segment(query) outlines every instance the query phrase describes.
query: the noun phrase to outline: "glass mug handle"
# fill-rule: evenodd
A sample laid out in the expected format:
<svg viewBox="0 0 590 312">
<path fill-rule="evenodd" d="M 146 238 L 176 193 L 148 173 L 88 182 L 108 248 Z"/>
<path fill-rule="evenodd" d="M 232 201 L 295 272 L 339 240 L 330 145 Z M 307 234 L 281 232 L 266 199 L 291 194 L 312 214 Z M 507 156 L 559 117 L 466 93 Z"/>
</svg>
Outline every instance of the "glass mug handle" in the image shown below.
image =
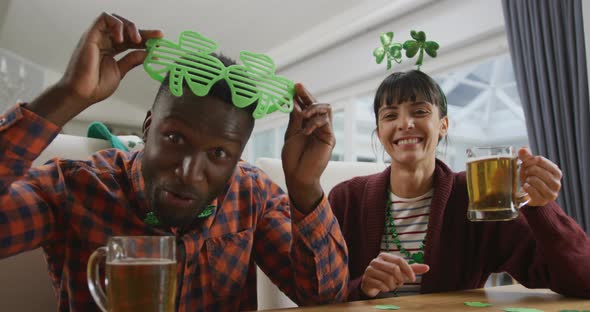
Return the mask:
<svg viewBox="0 0 590 312">
<path fill-rule="evenodd" d="M 90 292 L 96 303 L 100 308 L 103 312 L 108 312 L 108 303 L 106 295 L 104 290 L 101 285 L 100 279 L 99 266 L 100 262 L 104 259 L 106 259 L 107 251 L 107 247 L 100 247 L 92 253 L 89 259 L 87 266 L 87 281 Z"/>
<path fill-rule="evenodd" d="M 516 204 L 518 209 L 520 209 L 529 203 L 530 199 L 530 198 L 529 194 L 523 191 L 522 190 L 521 182 L 520 178 L 521 166 L 522 162 L 521 160 L 517 158 L 517 172 L 518 178 L 517 189 L 518 191 L 516 197 Z"/>
</svg>

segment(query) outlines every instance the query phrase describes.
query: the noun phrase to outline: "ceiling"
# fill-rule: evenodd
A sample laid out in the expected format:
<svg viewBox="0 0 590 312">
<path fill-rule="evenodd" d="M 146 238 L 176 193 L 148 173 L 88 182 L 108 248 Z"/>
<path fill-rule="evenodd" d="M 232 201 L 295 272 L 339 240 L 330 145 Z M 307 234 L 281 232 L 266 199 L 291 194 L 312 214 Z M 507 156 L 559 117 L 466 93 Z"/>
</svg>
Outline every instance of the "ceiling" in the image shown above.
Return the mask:
<svg viewBox="0 0 590 312">
<path fill-rule="evenodd" d="M 279 73 L 297 81 L 304 81 L 307 87 L 324 100 L 323 96 L 333 101 L 364 92 L 373 93 L 375 87 L 386 73 L 381 66 L 376 66 L 370 52 L 378 43 L 378 34 L 383 31 L 395 30 L 400 40 L 413 28 L 422 29 L 442 44 L 440 57 L 426 64 L 428 72 L 435 74 L 508 52 L 501 2 L 486 0 L 311 0 L 289 1 L 267 0 L 232 0 L 223 2 L 210 0 L 177 0 L 173 1 L 135 0 L 53 0 L 0 0 L 0 47 L 34 63 L 54 75 L 46 80 L 53 81 L 59 78 L 81 34 L 101 12 L 117 13 L 134 21 L 140 27 L 162 29 L 169 39 L 174 40 L 182 30 L 195 30 L 219 42 L 219 51 L 236 60 L 241 50 L 268 54 L 275 60 Z M 452 103 L 449 112 L 459 122 L 454 126 L 458 133 L 482 137 L 490 126 L 502 121 L 505 126 L 497 129 L 515 129 L 509 122 L 523 124 L 522 112 L 518 104 L 507 101 L 518 96 L 497 91 L 497 87 L 506 87 L 504 91 L 514 91 L 515 86 L 503 86 L 507 71 L 494 71 L 493 68 L 507 68 L 504 60 L 500 60 L 497 66 L 469 66 L 440 81 Z M 150 79 L 143 70 L 137 69 L 130 73 L 112 98 L 87 110 L 78 117 L 79 121 L 107 120 L 117 125 L 140 126 L 146 110 L 150 107 L 159 83 Z M 509 135 L 523 137 L 526 133 L 523 127 L 521 132 L 499 133 L 498 137 Z M 495 112 L 495 114 L 483 114 L 484 120 L 473 118 L 473 112 Z M 484 97 L 478 89 L 489 87 L 491 91 Z M 494 82 L 484 77 L 495 76 Z"/>
<path fill-rule="evenodd" d="M 278 6 L 276 0 L 227 1 L 223 2 L 215 0 L 180 0 L 167 2 L 163 1 L 129 0 L 123 1 L 106 0 L 96 1 L 62 0 L 49 1 L 43 0 L 33 0 L 21 1 L 9 0 L 3 19 L 0 23 L 0 41 L 3 47 L 28 58 L 37 63 L 59 71 L 64 67 L 69 55 L 66 51 L 71 51 L 81 34 L 100 12 L 116 13 L 132 20 L 141 27 L 162 29 L 169 36 L 177 36 L 179 32 L 189 29 L 199 31 L 219 42 L 222 51 L 232 57 L 237 57 L 240 49 L 265 52 L 293 37 L 357 5 L 371 1 L 342 0 L 283 1 Z"/>
<path fill-rule="evenodd" d="M 169 2 L 149 0 L 102 0 L 98 1 L 80 0 L 0 0 L 0 47 L 37 65 L 45 71 L 47 84 L 59 79 L 80 36 L 101 12 L 117 13 L 133 21 L 141 28 L 160 28 L 171 41 L 183 30 L 195 30 L 219 42 L 219 51 L 237 60 L 240 50 L 269 54 L 276 62 L 278 73 L 296 81 L 305 81 L 307 87 L 317 95 L 317 91 L 333 89 L 340 93 L 351 86 L 369 83 L 378 85 L 369 81 L 350 84 L 349 80 L 384 75 L 383 66 L 376 66 L 370 52 L 378 42 L 376 38 L 380 32 L 393 29 L 402 39 L 410 26 L 425 30 L 442 44 L 441 55 L 453 56 L 444 49 L 454 50 L 466 41 L 475 42 L 504 31 L 500 1 L 478 0 L 311 0 L 289 1 L 265 0 L 232 0 L 223 2 L 211 0 L 177 0 Z M 146 110 L 151 106 L 159 83 L 149 78 L 141 68 L 129 73 L 113 97 L 88 109 L 76 118 L 81 121 L 101 120 L 120 125 L 140 126 Z"/>
<path fill-rule="evenodd" d="M 382 3 L 406 1 L 362 0 L 331 0 L 283 1 L 269 0 L 236 0 L 230 1 L 198 0 L 155 1 L 151 0 L 103 0 L 99 1 L 59 0 L 50 1 L 42 0 L 1 0 L 0 5 L 0 48 L 6 49 L 53 72 L 56 80 L 63 71 L 72 52 L 80 36 L 101 12 L 116 13 L 128 18 L 141 27 L 162 29 L 167 36 L 174 38 L 182 31 L 187 29 L 196 30 L 217 41 L 222 52 L 236 60 L 240 50 L 267 53 L 281 47 L 285 48 L 285 43 L 311 30 L 321 29 L 321 25 L 340 16 L 354 16 L 354 12 L 362 13 L 365 7 L 379 7 Z M 120 89 L 113 95 L 116 99 L 145 109 L 151 105 L 158 83 L 149 79 L 142 70 L 135 70 L 126 77 Z"/>
</svg>

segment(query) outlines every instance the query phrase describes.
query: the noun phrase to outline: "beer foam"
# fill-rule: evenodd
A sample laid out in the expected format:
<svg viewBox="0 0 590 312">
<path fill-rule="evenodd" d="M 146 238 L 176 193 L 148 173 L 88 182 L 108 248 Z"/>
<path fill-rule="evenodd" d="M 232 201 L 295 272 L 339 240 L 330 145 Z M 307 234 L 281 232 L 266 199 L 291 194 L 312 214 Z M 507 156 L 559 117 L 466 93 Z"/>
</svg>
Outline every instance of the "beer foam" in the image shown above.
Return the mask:
<svg viewBox="0 0 590 312">
<path fill-rule="evenodd" d="M 177 262 L 174 260 L 159 258 L 127 258 L 125 259 L 118 259 L 111 261 L 107 261 L 108 266 L 109 265 L 163 265 L 174 264 Z"/>
<path fill-rule="evenodd" d="M 472 162 L 480 161 L 485 160 L 505 159 L 514 159 L 517 157 L 515 156 L 496 155 L 492 155 L 490 156 L 482 156 L 474 158 L 467 158 L 469 159 L 465 162 L 468 164 Z"/>
</svg>

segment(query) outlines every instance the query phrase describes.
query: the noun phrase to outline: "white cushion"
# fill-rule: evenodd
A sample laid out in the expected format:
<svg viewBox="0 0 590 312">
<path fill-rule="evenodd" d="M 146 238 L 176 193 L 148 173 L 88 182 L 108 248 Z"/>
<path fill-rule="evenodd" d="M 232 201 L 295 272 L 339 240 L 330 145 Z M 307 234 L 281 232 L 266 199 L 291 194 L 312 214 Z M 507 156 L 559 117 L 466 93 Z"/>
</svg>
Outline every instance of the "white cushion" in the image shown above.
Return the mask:
<svg viewBox="0 0 590 312">
<path fill-rule="evenodd" d="M 383 171 L 387 165 L 374 163 L 362 162 L 329 161 L 327 166 L 320 179 L 320 183 L 326 195 L 328 194 L 333 187 L 339 183 L 356 176 L 360 176 L 367 175 Z M 280 159 L 270 158 L 258 158 L 254 164 L 268 174 L 271 179 L 286 191 L 286 187 L 284 175 L 282 167 L 282 162 Z"/>
<path fill-rule="evenodd" d="M 386 167 L 386 164 L 381 164 L 361 162 L 352 162 L 330 161 L 327 166 L 320 179 L 320 183 L 327 197 L 332 188 L 339 183 L 356 176 L 360 176 L 367 175 L 383 171 Z M 274 285 L 266 275 L 258 268 L 257 276 L 258 292 L 258 303 L 259 309 L 271 309 L 289 307 L 295 307 L 296 305 Z M 258 158 L 254 164 L 261 169 L 276 183 L 286 192 L 286 187 L 284 175 L 282 167 L 282 162 L 280 159 L 266 158 Z"/>
<path fill-rule="evenodd" d="M 86 159 L 95 152 L 100 150 L 110 148 L 110 142 L 106 140 L 69 135 L 59 134 L 51 143 L 37 158 L 33 163 L 33 167 L 41 165 L 53 158 L 56 157 L 78 160 L 84 160 Z"/>
</svg>

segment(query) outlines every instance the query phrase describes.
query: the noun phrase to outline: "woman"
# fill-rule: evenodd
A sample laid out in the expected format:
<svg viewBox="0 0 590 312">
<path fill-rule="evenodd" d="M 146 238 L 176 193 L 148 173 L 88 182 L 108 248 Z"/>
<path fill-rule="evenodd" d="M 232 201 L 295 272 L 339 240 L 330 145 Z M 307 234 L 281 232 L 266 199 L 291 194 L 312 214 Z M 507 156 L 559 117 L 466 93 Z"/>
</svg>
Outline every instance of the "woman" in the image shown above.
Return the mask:
<svg viewBox="0 0 590 312">
<path fill-rule="evenodd" d="M 555 164 L 541 156 L 533 156 L 528 149 L 521 148 L 517 155 L 522 162 L 521 171 L 522 188 L 530 195 L 530 203 L 520 210 L 521 217 L 509 222 L 469 222 L 466 217 L 468 202 L 465 172 L 455 173 L 435 156 L 437 144 L 446 136 L 448 128 L 446 100 L 439 86 L 427 75 L 419 71 L 411 71 L 404 73 L 393 73 L 382 82 L 376 93 L 374 105 L 378 138 L 391 159 L 391 166 L 381 173 L 351 179 L 336 186 L 329 195 L 329 199 L 347 241 L 349 252 L 350 283 L 348 300 L 355 300 L 383 296 L 449 291 L 483 287 L 490 273 L 506 271 L 527 288 L 549 288 L 564 295 L 590 297 L 590 240 L 580 227 L 554 202 L 560 189 L 561 172 Z"/>
</svg>

